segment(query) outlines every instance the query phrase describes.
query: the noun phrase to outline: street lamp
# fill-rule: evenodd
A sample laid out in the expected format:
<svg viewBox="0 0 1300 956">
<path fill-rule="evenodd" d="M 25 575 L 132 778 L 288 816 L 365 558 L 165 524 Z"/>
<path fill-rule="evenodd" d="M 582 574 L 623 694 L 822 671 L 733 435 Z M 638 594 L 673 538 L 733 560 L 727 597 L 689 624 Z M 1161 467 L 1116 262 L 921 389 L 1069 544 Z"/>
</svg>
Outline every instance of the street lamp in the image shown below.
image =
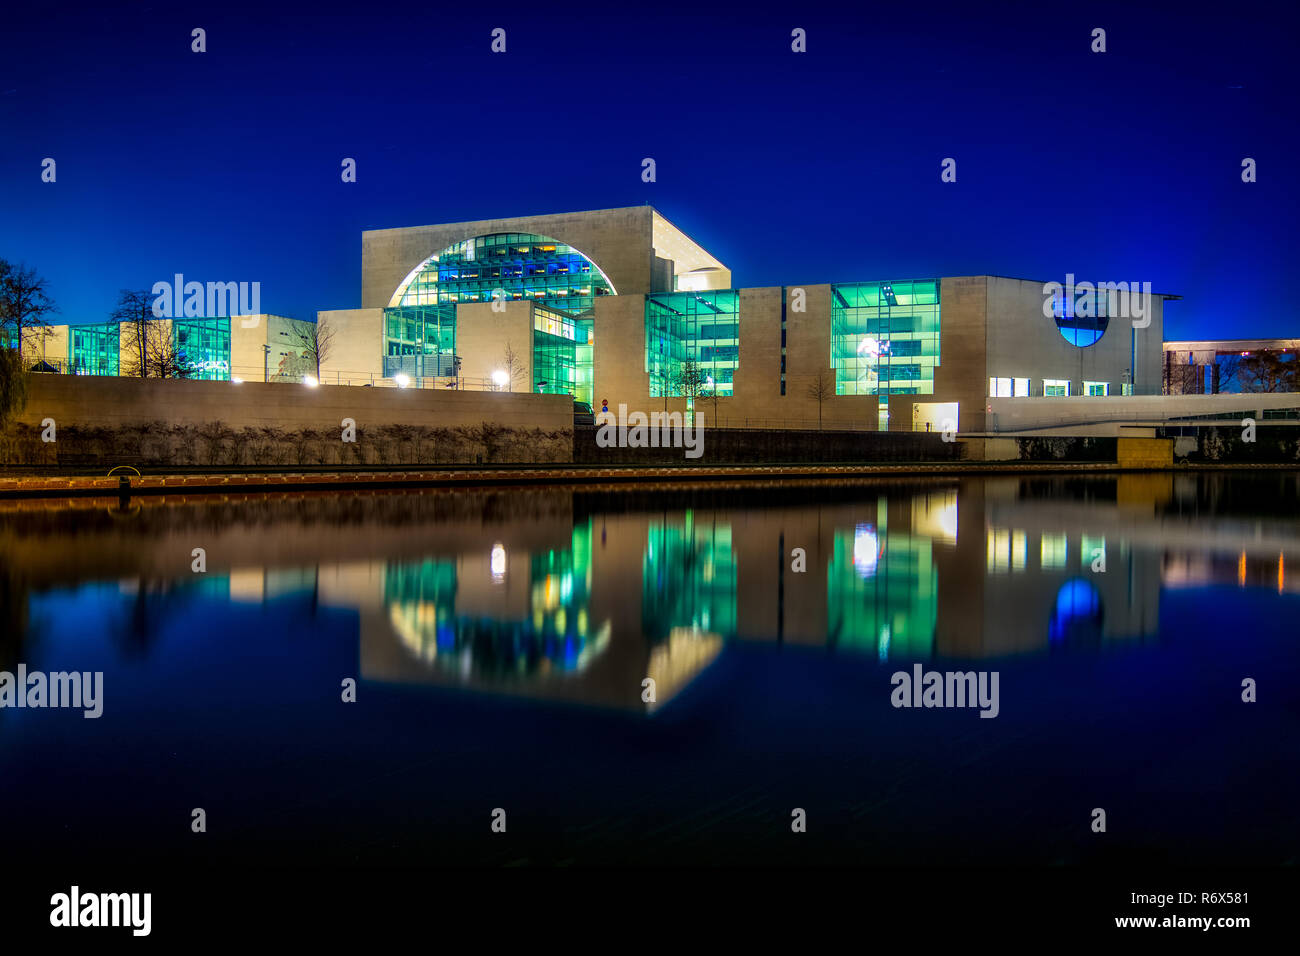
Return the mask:
<svg viewBox="0 0 1300 956">
<path fill-rule="evenodd" d="M 498 390 L 506 388 L 510 382 L 510 377 L 509 373 L 502 369 L 498 369 L 493 372 L 491 377 L 494 384 Z"/>
</svg>

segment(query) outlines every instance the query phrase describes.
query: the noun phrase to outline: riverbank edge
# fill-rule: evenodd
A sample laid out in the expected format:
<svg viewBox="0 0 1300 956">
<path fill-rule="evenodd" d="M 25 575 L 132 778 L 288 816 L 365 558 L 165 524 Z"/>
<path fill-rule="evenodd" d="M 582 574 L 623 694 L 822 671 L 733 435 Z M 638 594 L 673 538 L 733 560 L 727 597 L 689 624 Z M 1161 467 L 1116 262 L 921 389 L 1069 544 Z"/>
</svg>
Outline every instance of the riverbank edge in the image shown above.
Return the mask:
<svg viewBox="0 0 1300 956">
<path fill-rule="evenodd" d="M 109 477 L 75 476 L 0 476 L 0 498 L 145 495 L 177 493 L 320 491 L 349 491 L 383 488 L 580 485 L 742 482 L 794 482 L 805 483 L 886 477 L 935 477 L 977 475 L 1035 475 L 1085 473 L 1183 473 L 1209 471 L 1300 471 L 1295 463 L 1192 463 L 1163 466 L 1122 467 L 1113 462 L 1088 463 L 1070 462 L 957 462 L 842 465 L 762 465 L 627 467 L 471 467 L 413 470 L 239 472 L 224 474 L 120 474 Z"/>
</svg>

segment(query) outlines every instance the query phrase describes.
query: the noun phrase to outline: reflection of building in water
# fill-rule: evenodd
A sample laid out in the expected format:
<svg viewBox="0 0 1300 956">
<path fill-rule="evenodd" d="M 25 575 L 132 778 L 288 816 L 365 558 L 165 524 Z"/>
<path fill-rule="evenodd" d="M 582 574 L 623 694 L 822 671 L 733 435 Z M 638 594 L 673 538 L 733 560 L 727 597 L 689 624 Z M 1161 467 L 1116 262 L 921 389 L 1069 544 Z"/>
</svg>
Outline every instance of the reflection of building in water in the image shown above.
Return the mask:
<svg viewBox="0 0 1300 956">
<path fill-rule="evenodd" d="M 457 608 L 457 562 L 454 558 L 426 559 L 417 563 L 387 562 L 383 574 L 384 601 L 393 631 L 411 653 L 429 665 L 454 669 L 462 678 L 471 674 L 523 676 L 538 673 L 583 670 L 609 644 L 609 624 L 591 630 L 589 614 L 591 525 L 589 521 L 574 528 L 569 548 L 540 551 L 528 556 L 529 584 L 527 607 L 521 616 L 493 613 L 467 614 Z M 493 584 L 504 585 L 510 562 L 504 543 L 495 542 L 488 561 Z"/>
<path fill-rule="evenodd" d="M 828 643 L 836 648 L 874 653 L 883 660 L 892 657 L 928 657 L 932 655 L 937 609 L 938 580 L 930 539 L 890 529 L 888 501 L 882 497 L 877 501 L 875 521 L 835 530 L 830 565 L 827 575 L 827 609 Z"/>
<path fill-rule="evenodd" d="M 1158 630 L 1160 552 L 1134 547 L 1130 531 L 1134 523 L 1154 512 L 1155 500 L 1148 496 L 1131 496 L 1118 487 L 1112 497 L 1102 482 L 1093 484 L 1102 493 L 1092 501 L 1060 495 L 1038 498 L 1022 479 L 987 480 L 979 490 L 985 523 L 983 555 L 967 554 L 968 563 L 982 560 L 982 595 L 971 601 L 969 634 L 950 634 L 951 643 L 940 642 L 940 654 L 981 656 L 1039 651 L 1048 648 L 1097 648 L 1109 643 L 1138 641 L 1155 636 Z"/>
<path fill-rule="evenodd" d="M 642 632 L 649 641 L 658 641 L 680 628 L 730 637 L 735 635 L 737 570 L 730 525 L 716 520 L 698 524 L 694 510 L 687 509 L 681 517 L 665 518 L 652 522 L 646 530 L 646 544 L 642 572 Z"/>
</svg>

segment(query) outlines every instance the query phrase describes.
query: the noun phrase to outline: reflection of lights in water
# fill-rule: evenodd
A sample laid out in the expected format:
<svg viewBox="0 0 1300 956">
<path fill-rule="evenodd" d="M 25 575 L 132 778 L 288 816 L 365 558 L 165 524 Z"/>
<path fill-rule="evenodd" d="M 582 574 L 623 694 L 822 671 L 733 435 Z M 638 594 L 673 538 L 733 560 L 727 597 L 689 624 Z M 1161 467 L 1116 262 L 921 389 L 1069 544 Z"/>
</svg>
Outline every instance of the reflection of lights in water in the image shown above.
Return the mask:
<svg viewBox="0 0 1300 956">
<path fill-rule="evenodd" d="M 506 573 L 506 553 L 503 545 L 499 542 L 493 545 L 490 564 L 492 577 L 494 582 L 499 583 L 503 581 Z"/>
<path fill-rule="evenodd" d="M 882 627 L 879 639 L 878 650 L 879 660 L 884 661 L 888 659 L 888 655 L 890 643 L 891 633 L 889 624 L 885 623 Z"/>
<path fill-rule="evenodd" d="M 865 578 L 874 575 L 880 554 L 880 547 L 874 526 L 863 524 L 855 527 L 854 540 L 854 549 L 853 564 L 859 575 Z"/>
<path fill-rule="evenodd" d="M 1069 637 L 1081 637 L 1099 630 L 1102 616 L 1100 595 L 1095 586 L 1083 579 L 1074 579 L 1064 583 L 1058 592 L 1049 630 L 1049 638 L 1052 643 L 1061 643 Z"/>
</svg>

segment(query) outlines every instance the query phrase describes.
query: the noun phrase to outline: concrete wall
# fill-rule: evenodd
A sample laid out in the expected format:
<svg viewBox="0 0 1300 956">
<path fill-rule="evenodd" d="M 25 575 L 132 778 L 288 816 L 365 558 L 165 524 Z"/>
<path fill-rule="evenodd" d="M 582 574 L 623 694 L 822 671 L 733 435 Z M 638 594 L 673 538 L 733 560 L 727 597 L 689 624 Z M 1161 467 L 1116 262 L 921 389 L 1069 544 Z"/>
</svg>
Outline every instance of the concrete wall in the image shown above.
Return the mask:
<svg viewBox="0 0 1300 956">
<path fill-rule="evenodd" d="M 1136 350 L 1137 366 L 1134 393 L 1140 395 L 1160 394 L 1162 385 L 1162 361 L 1163 299 L 1153 295 L 1150 300 L 1151 321 L 1148 327 L 1134 330 L 1131 319 L 1113 317 L 1099 342 L 1080 349 L 1065 340 L 1053 319 L 1042 314 L 1045 300 L 1042 282 L 987 276 L 988 360 L 984 390 L 987 395 L 987 377 L 1031 377 L 1032 394 L 1042 395 L 1043 379 L 1070 380 L 1072 395 L 1083 395 L 1083 381 L 1108 382 L 1113 395 L 1121 394 L 1125 371 L 1131 367 L 1131 349 Z M 947 302 L 943 303 L 943 319 L 947 329 Z"/>
<path fill-rule="evenodd" d="M 362 306 L 366 308 L 387 308 L 395 291 L 408 274 L 428 258 L 458 242 L 481 235 L 506 232 L 535 233 L 568 244 L 590 258 L 601 269 L 620 295 L 651 292 L 653 210 L 649 205 L 623 208 L 367 231 L 362 236 L 363 281 Z"/>
<path fill-rule="evenodd" d="M 457 306 L 456 325 L 456 353 L 462 359 L 461 376 L 470 387 L 481 387 L 492 381 L 493 372 L 506 369 L 506 348 L 512 349 L 517 367 L 509 389 L 515 392 L 531 392 L 533 379 L 533 304 L 525 301 L 504 302 L 504 311 L 493 312 L 493 303 L 468 303 Z"/>
<path fill-rule="evenodd" d="M 47 416 L 60 425 L 106 426 L 160 422 L 167 424 L 200 424 L 217 420 L 229 427 L 324 428 L 338 428 L 343 418 L 353 418 L 360 427 L 386 425 L 472 426 L 487 421 L 512 427 L 563 430 L 572 428 L 572 402 L 567 395 L 516 394 L 425 389 L 384 389 L 327 385 L 318 388 L 274 383 L 239 383 L 53 375 L 35 375 L 32 380 L 27 408 L 17 420 L 36 426 Z"/>
<path fill-rule="evenodd" d="M 383 379 L 383 357 L 386 345 L 383 324 L 384 317 L 382 308 L 369 309 L 337 310 L 318 312 L 317 322 L 325 322 L 334 332 L 328 356 L 322 364 L 322 381 L 331 384 L 348 384 L 361 385 Z"/>
</svg>

